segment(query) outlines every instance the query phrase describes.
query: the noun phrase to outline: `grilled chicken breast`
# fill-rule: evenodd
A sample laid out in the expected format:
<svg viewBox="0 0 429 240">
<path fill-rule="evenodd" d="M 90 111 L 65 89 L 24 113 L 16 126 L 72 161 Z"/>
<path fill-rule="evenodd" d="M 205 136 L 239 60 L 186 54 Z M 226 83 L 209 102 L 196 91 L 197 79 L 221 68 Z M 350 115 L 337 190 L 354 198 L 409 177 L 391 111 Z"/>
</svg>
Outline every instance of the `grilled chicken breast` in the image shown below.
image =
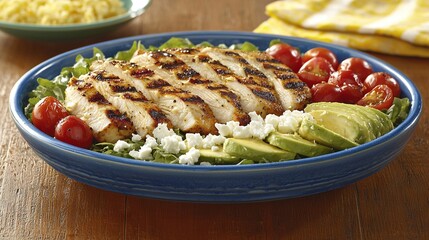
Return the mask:
<svg viewBox="0 0 429 240">
<path fill-rule="evenodd" d="M 96 140 L 100 142 L 115 142 L 118 140 L 130 137 L 135 130 L 133 123 L 127 116 L 126 114 L 122 113 L 108 101 L 94 88 L 92 84 L 76 78 L 72 78 L 69 82 L 69 84 L 65 91 L 65 106 L 70 113 L 84 120 L 90 127 Z"/>
<path fill-rule="evenodd" d="M 126 81 L 133 86 L 145 96 L 149 100 L 153 101 L 164 113 L 174 126 L 185 132 L 201 133 L 205 135 L 218 133 L 215 127 L 216 120 L 209 106 L 199 97 L 183 90 L 172 86 L 167 82 L 157 77 L 152 71 L 133 63 L 122 61 L 110 60 L 108 61 L 97 61 L 92 64 L 91 68 L 97 71 L 102 71 L 113 74 Z"/>
<path fill-rule="evenodd" d="M 129 62 L 114 60 L 100 60 L 92 63 L 91 72 L 78 78 L 72 78 L 66 90 L 66 107 L 70 112 L 86 121 L 93 130 L 95 138 L 99 141 L 113 142 L 128 137 L 135 131 L 143 136 L 150 133 L 160 123 L 166 123 L 171 127 L 177 128 L 185 132 L 193 132 L 205 135 L 217 133 L 215 122 L 224 123 L 235 120 L 243 126 L 250 121 L 249 113 L 253 111 L 263 116 L 270 114 L 280 115 L 286 110 L 302 109 L 311 99 L 310 89 L 290 69 L 264 52 L 246 52 L 235 50 L 206 47 L 191 49 L 172 49 L 152 51 L 138 50 Z"/>
<path fill-rule="evenodd" d="M 243 110 L 239 101 L 239 97 L 224 85 L 205 78 L 200 74 L 174 55 L 165 51 L 155 51 L 151 52 L 144 52 L 133 57 L 130 61 L 139 65 L 144 66 L 153 72 L 162 79 L 166 81 L 173 86 L 182 89 L 198 96 L 208 104 L 212 111 L 218 123 L 225 123 L 229 121 L 237 121 L 243 125 L 250 122 L 250 118 Z"/>
<path fill-rule="evenodd" d="M 136 131 L 139 135 L 144 136 L 152 133 L 153 129 L 157 127 L 161 123 L 166 123 L 171 129 L 172 125 L 158 106 L 154 103 L 146 99 L 143 94 L 136 89 L 131 83 L 126 80 L 122 79 L 115 75 L 101 70 L 99 70 L 79 77 L 83 81 L 89 83 L 108 101 L 121 112 L 126 114 L 133 123 Z"/>
</svg>

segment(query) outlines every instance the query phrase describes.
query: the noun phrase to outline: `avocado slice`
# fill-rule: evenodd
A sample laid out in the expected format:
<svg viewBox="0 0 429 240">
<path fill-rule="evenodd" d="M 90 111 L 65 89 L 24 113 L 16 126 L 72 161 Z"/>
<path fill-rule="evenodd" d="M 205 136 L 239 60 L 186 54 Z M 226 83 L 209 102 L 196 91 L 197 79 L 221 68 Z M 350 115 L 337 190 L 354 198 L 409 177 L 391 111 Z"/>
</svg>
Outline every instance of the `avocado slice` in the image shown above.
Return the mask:
<svg viewBox="0 0 429 240">
<path fill-rule="evenodd" d="M 299 129 L 298 132 L 302 137 L 310 141 L 315 141 L 320 144 L 333 148 L 337 150 L 341 150 L 354 147 L 359 145 L 359 144 L 344 137 L 322 126 L 307 119 L 303 119 L 303 120 Z"/>
<path fill-rule="evenodd" d="M 241 158 L 236 157 L 222 151 L 214 151 L 210 149 L 198 149 L 200 153 L 199 162 L 209 162 L 209 163 L 218 165 L 225 164 L 236 164 L 240 162 Z"/>
<path fill-rule="evenodd" d="M 274 132 L 268 136 L 267 140 L 270 144 L 278 147 L 282 149 L 287 151 L 294 152 L 303 156 L 310 157 L 321 155 L 333 152 L 332 148 L 321 145 L 313 141 L 309 141 L 303 138 L 297 134 L 285 134 Z"/>
<path fill-rule="evenodd" d="M 358 121 L 350 115 L 340 111 L 330 110 L 314 110 L 309 112 L 314 118 L 318 124 L 352 141 L 359 143 L 363 143 L 371 140 L 370 134 L 372 133 L 362 121 Z"/>
<path fill-rule="evenodd" d="M 392 121 L 387 114 L 386 114 L 379 110 L 374 108 L 356 105 L 352 106 L 356 109 L 360 108 L 363 111 L 374 116 L 378 119 L 378 126 L 380 131 L 378 136 L 376 137 L 379 137 L 387 133 L 392 130 L 393 130 L 394 126 Z"/>
<path fill-rule="evenodd" d="M 255 161 L 256 162 L 273 162 L 287 160 L 291 160 L 295 158 L 296 154 L 288 151 L 283 150 L 258 139 L 247 139 L 229 138 L 224 142 L 223 149 L 224 152 L 236 157 Z"/>
<path fill-rule="evenodd" d="M 378 124 L 378 119 L 374 118 L 375 117 L 370 114 L 365 113 L 367 112 L 357 111 L 349 106 L 350 104 L 337 103 L 325 102 L 320 102 L 316 103 L 313 103 L 306 106 L 305 111 L 311 113 L 312 111 L 325 110 L 336 112 L 340 114 L 345 115 L 352 119 L 356 121 L 365 129 L 365 133 L 366 137 L 365 141 L 369 141 L 375 139 L 378 134 L 379 130 Z M 362 143 L 364 142 L 359 142 Z"/>
<path fill-rule="evenodd" d="M 326 110 L 338 112 L 348 115 L 352 119 L 354 119 L 367 129 L 369 138 L 365 142 L 370 141 L 384 134 L 393 129 L 393 125 L 390 120 L 388 116 L 379 110 L 368 107 L 361 106 L 353 104 L 349 104 L 333 102 L 319 102 L 307 105 L 305 111 L 310 113 L 316 110 Z"/>
</svg>

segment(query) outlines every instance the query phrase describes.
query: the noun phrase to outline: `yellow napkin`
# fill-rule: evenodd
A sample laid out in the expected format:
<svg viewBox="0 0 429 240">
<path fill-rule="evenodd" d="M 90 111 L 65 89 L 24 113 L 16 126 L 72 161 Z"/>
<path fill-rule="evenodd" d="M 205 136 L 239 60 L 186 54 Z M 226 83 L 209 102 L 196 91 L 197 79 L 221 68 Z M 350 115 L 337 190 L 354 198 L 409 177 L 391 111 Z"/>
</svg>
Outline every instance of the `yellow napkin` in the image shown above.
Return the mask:
<svg viewBox="0 0 429 240">
<path fill-rule="evenodd" d="M 266 6 L 266 12 L 271 18 L 260 24 L 254 32 L 280 34 L 301 37 L 343 45 L 357 49 L 407 56 L 429 57 L 429 1 L 424 0 L 301 0 L 285 0 L 272 3 Z"/>
</svg>

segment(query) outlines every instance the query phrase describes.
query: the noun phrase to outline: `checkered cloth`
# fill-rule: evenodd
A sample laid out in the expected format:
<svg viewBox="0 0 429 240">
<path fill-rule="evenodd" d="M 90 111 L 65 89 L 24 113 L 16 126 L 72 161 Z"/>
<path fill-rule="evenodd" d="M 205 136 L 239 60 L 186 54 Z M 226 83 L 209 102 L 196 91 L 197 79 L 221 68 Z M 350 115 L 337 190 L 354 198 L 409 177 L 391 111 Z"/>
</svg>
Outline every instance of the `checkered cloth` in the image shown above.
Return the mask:
<svg viewBox="0 0 429 240">
<path fill-rule="evenodd" d="M 285 0 L 274 2 L 266 6 L 266 13 L 271 17 L 260 25 L 253 31 L 261 33 L 270 33 L 301 37 L 338 44 L 362 50 L 407 56 L 429 57 L 429 1 L 422 0 L 308 0 Z"/>
</svg>

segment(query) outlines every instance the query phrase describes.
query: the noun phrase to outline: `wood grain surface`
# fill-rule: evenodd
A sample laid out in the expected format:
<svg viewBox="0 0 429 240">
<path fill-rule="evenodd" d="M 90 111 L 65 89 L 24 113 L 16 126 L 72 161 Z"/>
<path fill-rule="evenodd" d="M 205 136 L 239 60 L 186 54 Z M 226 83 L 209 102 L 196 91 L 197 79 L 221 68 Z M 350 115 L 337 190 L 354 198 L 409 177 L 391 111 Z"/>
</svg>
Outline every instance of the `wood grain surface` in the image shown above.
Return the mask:
<svg viewBox="0 0 429 240">
<path fill-rule="evenodd" d="M 429 197 L 428 120 L 429 114 L 425 106 L 419 125 L 400 156 L 379 172 L 363 180 L 340 189 L 312 196 L 278 201 L 238 204 L 208 204 L 162 201 L 123 195 L 97 189 L 72 180 L 58 173 L 36 156 L 25 142 L 14 125 L 8 110 L 9 92 L 16 81 L 26 72 L 39 63 L 65 51 L 89 44 L 127 36 L 174 31 L 201 30 L 227 30 L 250 31 L 266 18 L 263 7 L 270 1 L 220 0 L 215 1 L 171 0 L 154 0 L 152 5 L 144 15 L 115 31 L 102 36 L 67 42 L 40 42 L 19 39 L 0 32 L 0 124 L 0 239 L 356 239 L 360 240 L 373 239 L 429 239 Z M 429 99 L 429 59 L 410 58 L 373 54 L 401 70 L 413 80 L 420 90 L 425 104 Z"/>
</svg>

